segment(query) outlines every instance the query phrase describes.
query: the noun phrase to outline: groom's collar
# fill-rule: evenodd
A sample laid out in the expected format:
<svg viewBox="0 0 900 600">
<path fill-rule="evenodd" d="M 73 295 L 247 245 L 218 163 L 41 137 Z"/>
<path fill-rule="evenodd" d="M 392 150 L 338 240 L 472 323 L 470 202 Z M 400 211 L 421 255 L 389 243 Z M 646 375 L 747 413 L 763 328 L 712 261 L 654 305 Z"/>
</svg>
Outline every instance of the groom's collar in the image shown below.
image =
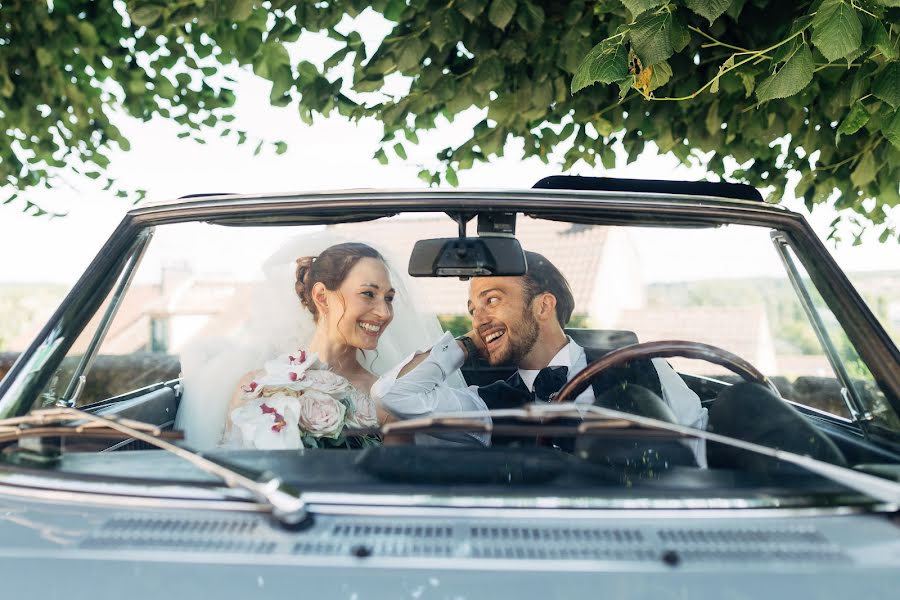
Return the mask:
<svg viewBox="0 0 900 600">
<path fill-rule="evenodd" d="M 549 362 L 546 366 L 564 366 L 568 368 L 571 375 L 573 371 L 572 366 L 579 362 L 579 358 L 585 354 L 583 348 L 573 341 L 571 337 L 566 336 L 568 342 Z M 519 368 L 518 372 L 520 376 L 525 383 L 529 390 L 533 388 L 534 381 L 541 369 L 523 369 Z"/>
</svg>

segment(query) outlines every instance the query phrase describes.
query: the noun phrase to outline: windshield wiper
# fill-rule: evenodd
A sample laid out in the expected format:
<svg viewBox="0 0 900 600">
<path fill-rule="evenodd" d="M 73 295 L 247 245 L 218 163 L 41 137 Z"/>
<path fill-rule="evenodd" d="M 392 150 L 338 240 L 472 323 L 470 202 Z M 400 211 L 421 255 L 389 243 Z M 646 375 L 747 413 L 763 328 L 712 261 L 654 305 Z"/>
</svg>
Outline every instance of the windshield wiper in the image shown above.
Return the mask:
<svg viewBox="0 0 900 600">
<path fill-rule="evenodd" d="M 475 431 L 491 433 L 502 427 L 503 434 L 518 431 L 529 436 L 536 427 L 530 423 L 538 423 L 539 435 L 556 435 L 539 424 L 555 418 L 575 418 L 583 420 L 576 425 L 568 424 L 569 435 L 592 435 L 616 429 L 628 429 L 629 436 L 642 436 L 640 429 L 630 429 L 635 426 L 659 432 L 666 432 L 673 437 L 698 438 L 755 453 L 798 466 L 808 471 L 881 501 L 900 507 L 900 483 L 784 450 L 775 449 L 727 436 L 655 419 L 588 404 L 536 404 L 517 409 L 462 412 L 388 423 L 372 431 L 386 435 L 392 433 L 421 433 L 445 431 Z M 495 418 L 513 418 L 527 422 L 523 424 L 506 422 L 499 426 L 492 423 Z"/>
<path fill-rule="evenodd" d="M 180 438 L 179 432 L 165 432 L 154 425 L 126 419 L 105 417 L 93 414 L 75 408 L 59 407 L 35 410 L 27 415 L 0 420 L 0 442 L 37 437 L 85 435 L 93 437 L 107 437 L 120 434 L 140 440 L 180 457 L 205 472 L 220 477 L 229 488 L 246 490 L 261 503 L 271 506 L 271 514 L 281 525 L 292 528 L 302 528 L 310 523 L 311 517 L 299 492 L 286 484 L 276 475 L 270 472 L 260 472 L 230 464 L 225 460 L 207 458 L 163 439 L 165 437 Z"/>
</svg>

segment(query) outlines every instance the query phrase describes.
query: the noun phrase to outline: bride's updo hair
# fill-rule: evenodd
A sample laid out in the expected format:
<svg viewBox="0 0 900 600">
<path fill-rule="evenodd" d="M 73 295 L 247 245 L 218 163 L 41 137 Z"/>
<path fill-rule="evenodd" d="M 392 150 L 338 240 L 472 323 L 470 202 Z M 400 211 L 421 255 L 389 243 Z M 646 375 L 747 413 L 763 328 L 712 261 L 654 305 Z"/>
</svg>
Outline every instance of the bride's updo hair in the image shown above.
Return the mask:
<svg viewBox="0 0 900 600">
<path fill-rule="evenodd" d="M 315 283 L 322 282 L 326 289 L 333 291 L 339 288 L 354 265 L 362 258 L 373 258 L 384 261 L 384 259 L 378 251 L 366 244 L 354 242 L 348 242 L 330 246 L 315 257 L 311 256 L 297 258 L 296 263 L 296 273 L 295 290 L 302 304 L 312 313 L 314 320 L 318 320 L 318 312 L 316 306 L 311 297 L 311 291 Z"/>
</svg>

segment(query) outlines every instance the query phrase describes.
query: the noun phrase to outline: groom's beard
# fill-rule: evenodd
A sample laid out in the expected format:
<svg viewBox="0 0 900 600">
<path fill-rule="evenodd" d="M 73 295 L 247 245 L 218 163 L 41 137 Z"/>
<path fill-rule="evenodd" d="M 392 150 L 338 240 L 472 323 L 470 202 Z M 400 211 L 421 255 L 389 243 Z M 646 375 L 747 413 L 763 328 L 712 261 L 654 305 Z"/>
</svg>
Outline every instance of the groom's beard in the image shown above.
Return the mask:
<svg viewBox="0 0 900 600">
<path fill-rule="evenodd" d="M 501 365 L 508 365 L 517 366 L 532 349 L 538 338 L 539 332 L 539 326 L 530 309 L 527 305 L 521 317 L 517 321 L 506 324 L 506 344 L 488 357 L 488 363 L 494 366 Z"/>
</svg>

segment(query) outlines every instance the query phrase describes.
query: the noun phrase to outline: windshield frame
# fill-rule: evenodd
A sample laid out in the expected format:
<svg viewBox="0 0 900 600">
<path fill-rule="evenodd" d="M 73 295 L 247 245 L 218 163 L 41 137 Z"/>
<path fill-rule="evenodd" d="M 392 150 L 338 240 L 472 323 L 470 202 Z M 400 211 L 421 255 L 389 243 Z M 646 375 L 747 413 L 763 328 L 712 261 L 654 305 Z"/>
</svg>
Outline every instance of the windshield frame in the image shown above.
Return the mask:
<svg viewBox="0 0 900 600">
<path fill-rule="evenodd" d="M 404 191 L 362 191 L 210 197 L 144 207 L 129 212 L 31 346 L 21 355 L 0 384 L 0 417 L 21 416 L 31 409 L 33 396 L 42 389 L 76 338 L 109 293 L 128 261 L 155 225 L 195 221 L 241 226 L 311 224 L 372 220 L 402 212 L 469 211 L 473 212 L 514 211 L 538 218 L 585 224 L 700 227 L 736 224 L 766 227 L 781 232 L 885 394 L 888 403 L 900 415 L 900 352 L 803 217 L 784 208 L 753 201 L 729 200 L 707 196 L 654 193 L 532 190 L 503 191 L 491 190 L 410 190 Z M 895 441 L 900 439 L 900 432 L 890 432 Z"/>
</svg>

